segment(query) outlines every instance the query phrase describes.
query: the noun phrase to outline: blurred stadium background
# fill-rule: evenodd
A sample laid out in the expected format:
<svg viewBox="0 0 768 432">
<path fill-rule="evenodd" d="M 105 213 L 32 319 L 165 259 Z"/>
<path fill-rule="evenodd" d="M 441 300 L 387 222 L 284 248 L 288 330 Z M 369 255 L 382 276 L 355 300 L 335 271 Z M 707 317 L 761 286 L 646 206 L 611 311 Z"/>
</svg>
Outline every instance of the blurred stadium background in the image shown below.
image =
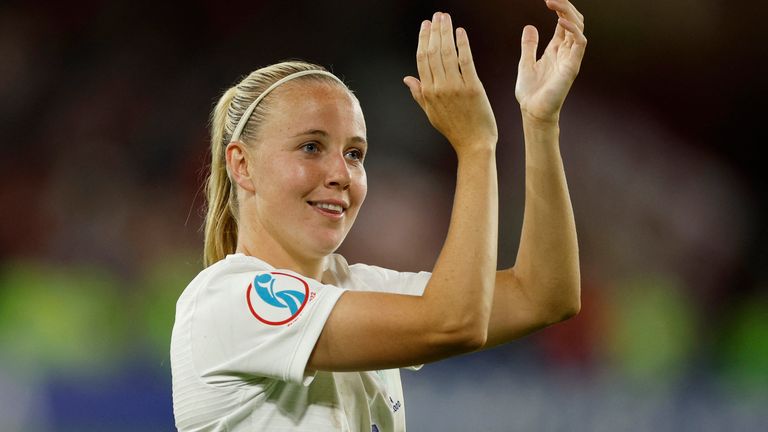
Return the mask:
<svg viewBox="0 0 768 432">
<path fill-rule="evenodd" d="M 522 25 L 535 24 L 547 41 L 556 22 L 540 0 L 465 2 L 460 1 L 276 2 L 227 2 L 0 1 L 0 218 L 0 430 L 5 432 L 92 431 L 164 431 L 173 429 L 168 351 L 175 299 L 201 267 L 203 197 L 200 191 L 207 151 L 207 114 L 223 89 L 253 69 L 290 57 L 322 63 L 344 77 L 360 98 L 369 128 L 369 198 L 342 251 L 349 259 L 404 270 L 431 269 L 447 227 L 455 165 L 449 145 L 431 129 L 400 79 L 415 72 L 414 53 L 419 22 L 436 10 L 448 11 L 469 32 L 479 72 L 487 88 L 500 125 L 499 162 L 502 222 L 500 266 L 513 264 L 522 220 L 524 161 L 519 116 L 513 94 Z M 577 5 L 586 17 L 589 52 L 562 116 L 562 148 L 579 229 L 583 280 L 583 310 L 577 318 L 500 348 L 426 366 L 422 371 L 403 373 L 410 431 L 757 431 L 768 425 L 768 234 L 764 164 L 756 150 L 765 144 L 765 5 L 737 5 L 721 0 L 661 2 L 581 0 Z"/>
</svg>

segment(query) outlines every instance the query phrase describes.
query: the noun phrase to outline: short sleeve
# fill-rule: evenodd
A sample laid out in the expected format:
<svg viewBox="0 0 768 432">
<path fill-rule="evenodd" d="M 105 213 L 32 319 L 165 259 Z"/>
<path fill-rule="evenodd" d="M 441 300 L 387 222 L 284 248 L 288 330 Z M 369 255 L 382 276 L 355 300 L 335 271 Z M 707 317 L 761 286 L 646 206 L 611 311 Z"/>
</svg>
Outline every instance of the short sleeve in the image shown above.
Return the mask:
<svg viewBox="0 0 768 432">
<path fill-rule="evenodd" d="M 324 284 L 289 271 L 271 270 L 267 271 L 244 271 L 215 275 L 198 291 L 190 328 L 194 366 L 203 381 L 213 385 L 236 385 L 263 377 L 309 386 L 314 376 L 305 374 L 307 363 L 323 327 L 335 304 L 344 291 L 336 286 Z"/>
</svg>

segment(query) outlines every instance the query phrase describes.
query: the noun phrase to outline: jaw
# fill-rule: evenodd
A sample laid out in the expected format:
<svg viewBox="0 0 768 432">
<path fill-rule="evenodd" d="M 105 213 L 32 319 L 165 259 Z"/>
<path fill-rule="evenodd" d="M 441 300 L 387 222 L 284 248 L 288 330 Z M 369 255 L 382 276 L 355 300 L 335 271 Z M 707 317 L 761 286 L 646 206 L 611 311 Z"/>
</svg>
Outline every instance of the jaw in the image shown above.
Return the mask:
<svg viewBox="0 0 768 432">
<path fill-rule="evenodd" d="M 238 234 L 238 249 L 242 243 L 245 252 L 261 259 L 276 267 L 291 269 L 305 275 L 310 276 L 311 269 L 322 268 L 326 257 L 338 249 L 347 235 L 358 213 L 359 206 L 352 205 L 337 218 L 325 216 L 314 207 L 303 200 L 292 212 L 287 202 L 279 208 L 251 208 L 248 212 L 252 217 L 247 220 L 241 220 L 241 228 Z M 267 210 L 277 214 L 263 214 Z"/>
</svg>

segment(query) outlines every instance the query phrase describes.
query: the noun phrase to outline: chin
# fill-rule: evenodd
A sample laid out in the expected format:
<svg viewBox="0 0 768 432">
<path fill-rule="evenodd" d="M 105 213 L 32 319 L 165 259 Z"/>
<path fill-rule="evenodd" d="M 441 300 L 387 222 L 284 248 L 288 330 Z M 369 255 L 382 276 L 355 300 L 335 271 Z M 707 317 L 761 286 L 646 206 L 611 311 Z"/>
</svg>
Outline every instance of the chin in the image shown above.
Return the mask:
<svg viewBox="0 0 768 432">
<path fill-rule="evenodd" d="M 299 232 L 294 232 L 292 236 L 296 246 L 300 245 L 299 253 L 307 257 L 319 258 L 323 258 L 335 252 L 339 248 L 346 237 L 348 231 L 342 227 L 319 227 L 315 225 L 311 227 L 306 226 Z"/>
<path fill-rule="evenodd" d="M 345 236 L 333 236 L 329 238 L 319 239 L 314 245 L 314 250 L 317 251 L 318 255 L 325 256 L 329 255 L 335 252 L 341 245 L 343 241 Z"/>
<path fill-rule="evenodd" d="M 324 245 L 318 248 L 319 254 L 323 256 L 327 256 L 336 252 L 341 245 L 341 242 L 337 242 L 339 243 L 336 243 Z"/>
</svg>

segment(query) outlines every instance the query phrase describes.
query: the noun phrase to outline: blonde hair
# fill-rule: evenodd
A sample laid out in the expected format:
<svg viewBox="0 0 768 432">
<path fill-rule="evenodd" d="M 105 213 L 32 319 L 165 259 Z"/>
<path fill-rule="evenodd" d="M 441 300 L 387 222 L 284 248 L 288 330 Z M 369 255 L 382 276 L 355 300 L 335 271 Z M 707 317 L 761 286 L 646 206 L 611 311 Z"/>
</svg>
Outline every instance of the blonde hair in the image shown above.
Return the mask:
<svg viewBox="0 0 768 432">
<path fill-rule="evenodd" d="M 234 86 L 226 90 L 214 108 L 210 120 L 211 142 L 211 159 L 210 172 L 206 184 L 207 210 L 205 222 L 204 264 L 206 267 L 222 259 L 227 255 L 235 252 L 238 233 L 238 205 L 235 187 L 227 172 L 225 152 L 240 119 L 248 108 L 265 90 L 278 81 L 292 74 L 304 71 L 327 71 L 322 66 L 301 61 L 286 61 L 259 69 L 251 73 Z M 252 143 L 256 141 L 260 124 L 263 122 L 269 110 L 271 95 L 268 95 L 256 105 L 240 134 L 238 141 Z M 312 80 L 343 85 L 340 80 L 325 75 L 311 74 L 296 78 L 296 80 Z"/>
</svg>

